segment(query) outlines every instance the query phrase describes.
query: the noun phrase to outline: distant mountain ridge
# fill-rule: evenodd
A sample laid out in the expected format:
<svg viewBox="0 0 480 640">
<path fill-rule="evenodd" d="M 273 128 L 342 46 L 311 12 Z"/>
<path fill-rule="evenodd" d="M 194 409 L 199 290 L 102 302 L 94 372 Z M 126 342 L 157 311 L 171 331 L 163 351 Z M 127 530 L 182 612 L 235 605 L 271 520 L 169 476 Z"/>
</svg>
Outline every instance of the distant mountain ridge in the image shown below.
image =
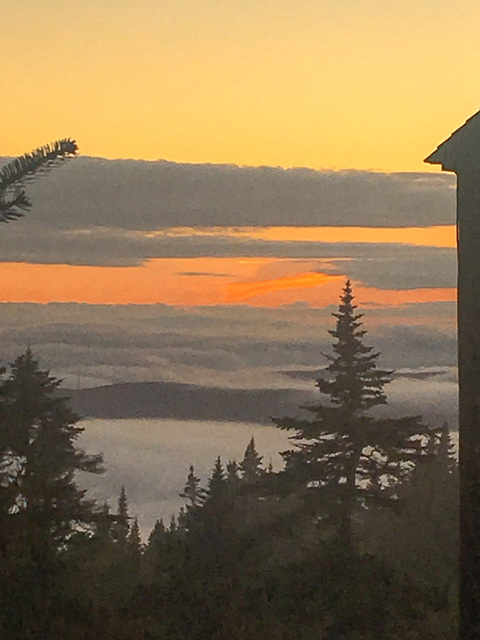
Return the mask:
<svg viewBox="0 0 480 640">
<path fill-rule="evenodd" d="M 423 370 L 419 369 L 407 369 L 405 368 L 394 370 L 393 369 L 392 380 L 400 378 L 407 378 L 412 379 L 425 380 L 444 375 L 451 367 L 447 366 L 439 367 L 427 367 Z M 323 377 L 328 377 L 328 372 L 325 367 L 314 369 L 298 369 L 280 370 L 276 372 L 290 378 L 304 380 L 311 380 L 315 381 Z"/>
<path fill-rule="evenodd" d="M 150 418 L 205 421 L 246 422 L 261 424 L 272 424 L 272 418 L 279 418 L 288 416 L 311 419 L 313 415 L 301 408 L 318 404 L 322 400 L 316 388 L 310 390 L 292 389 L 237 389 L 205 386 L 173 382 L 137 382 L 133 383 L 121 383 L 79 390 L 59 388 L 59 395 L 70 398 L 70 406 L 83 418 L 120 419 L 146 419 Z M 457 406 L 452 404 L 450 408 L 430 406 L 421 407 L 405 398 L 404 400 L 390 401 L 382 411 L 384 415 L 396 416 L 421 414 L 428 424 L 441 424 L 446 420 L 452 430 L 457 428 Z"/>
<path fill-rule="evenodd" d="M 298 416 L 303 406 L 318 402 L 318 392 L 287 389 L 234 389 L 170 382 L 138 382 L 136 383 L 122 383 L 105 386 L 75 390 L 60 388 L 59 394 L 70 398 L 71 408 L 83 417 L 119 419 L 124 418 L 153 418 L 189 420 L 249 422 L 270 424 L 273 417 Z"/>
</svg>

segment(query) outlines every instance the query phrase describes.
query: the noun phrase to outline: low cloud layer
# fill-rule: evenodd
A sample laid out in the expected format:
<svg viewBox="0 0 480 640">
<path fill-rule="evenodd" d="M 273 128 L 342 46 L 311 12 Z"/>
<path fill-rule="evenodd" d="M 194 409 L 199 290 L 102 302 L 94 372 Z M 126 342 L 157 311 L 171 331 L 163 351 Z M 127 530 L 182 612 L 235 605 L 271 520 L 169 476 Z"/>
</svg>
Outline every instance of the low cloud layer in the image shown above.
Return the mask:
<svg viewBox="0 0 480 640">
<path fill-rule="evenodd" d="M 151 235 L 119 229 L 96 229 L 81 231 L 46 229 L 35 223 L 27 229 L 16 222 L 3 229 L 0 238 L 0 254 L 3 261 L 84 266 L 138 266 L 153 258 L 192 258 L 205 257 L 226 258 L 251 257 L 311 260 L 311 268 L 327 274 L 346 274 L 367 286 L 383 289 L 445 288 L 456 286 L 456 250 L 451 248 L 414 246 L 403 244 L 285 241 L 275 241 L 241 237 L 234 234 L 216 235 Z M 197 276 L 203 273 L 190 273 Z"/>
<path fill-rule="evenodd" d="M 2 227 L 0 238 L 1 261 L 108 266 L 137 266 L 154 257 L 274 257 L 310 262 L 308 273 L 346 274 L 362 285 L 384 289 L 446 288 L 455 286 L 455 249 L 400 244 L 275 241 L 231 234 L 228 227 L 259 226 L 428 226 L 454 223 L 455 178 L 447 174 L 343 172 L 319 172 L 306 169 L 250 168 L 225 165 L 186 165 L 164 162 L 79 158 L 27 186 L 35 207 L 23 219 Z M 316 309 L 300 303 L 277 309 L 221 306 L 184 308 L 164 305 L 135 306 L 0 304 L 0 350 L 3 362 L 11 361 L 30 345 L 42 365 L 70 386 L 94 386 L 116 382 L 160 380 L 239 388 L 313 388 L 313 379 L 288 375 L 288 371 L 310 371 L 327 364 L 323 354 L 329 351 L 335 305 Z M 426 302 L 394 307 L 376 305 L 365 309 L 366 342 L 381 352 L 381 364 L 388 368 L 445 367 L 443 377 L 414 378 L 403 375 L 387 388 L 393 403 L 407 412 L 451 412 L 456 400 L 455 302 Z M 172 512 L 192 454 L 185 455 L 179 477 L 175 476 L 164 495 L 148 493 L 146 484 L 135 475 L 139 460 L 145 461 L 158 434 L 142 435 L 121 425 L 114 431 L 91 428 L 85 435 L 89 448 L 106 450 L 109 471 L 104 496 L 117 494 L 122 483 L 131 487 L 132 504 L 147 496 L 140 512 L 150 528 L 155 517 Z M 216 454 L 240 456 L 251 434 L 249 430 L 240 446 L 217 451 L 218 433 L 214 445 L 197 470 L 207 474 Z M 197 233 L 179 235 L 168 230 L 175 227 L 194 227 Z M 136 459 L 127 440 L 121 448 L 122 436 L 138 444 Z M 147 463 L 158 469 L 162 467 L 162 458 L 155 455 Z M 179 274 L 195 277 L 206 273 L 179 268 Z M 225 234 L 208 234 L 207 227 L 225 227 Z M 165 513 L 155 513 L 159 499 L 165 501 Z M 120 449 L 129 452 L 125 460 L 118 459 Z M 229 275 L 223 270 L 214 274 L 221 279 Z M 166 449 L 169 459 L 177 459 Z"/>
<path fill-rule="evenodd" d="M 70 304 L 28 305 L 1 304 L 0 309 L 0 350 L 4 362 L 10 361 L 30 345 L 43 364 L 56 375 L 65 378 L 68 385 L 91 386 L 113 382 L 158 380 L 231 387 L 306 387 L 311 381 L 295 380 L 283 373 L 286 369 L 305 369 L 322 366 L 327 362 L 322 354 L 329 350 L 331 338 L 327 331 L 333 326 L 332 308 L 311 309 L 300 306 L 272 309 L 241 307 L 214 307 L 189 310 L 161 305 L 109 307 Z M 456 362 L 456 343 L 453 305 L 446 303 L 414 305 L 393 311 L 366 309 L 365 325 L 368 330 L 367 342 L 382 352 L 382 364 L 388 368 L 434 366 L 454 366 Z M 416 318 L 412 313 L 418 305 Z"/>
<path fill-rule="evenodd" d="M 276 470 L 283 465 L 279 452 L 293 447 L 287 433 L 271 426 L 237 423 L 203 423 L 162 420 L 109 420 L 107 429 L 105 421 L 89 420 L 83 423 L 85 430 L 79 442 L 88 452 L 103 452 L 107 471 L 104 475 L 81 474 L 80 482 L 101 505 L 106 499 L 112 508 L 116 510 L 116 501 L 122 485 L 126 486 L 130 515 L 138 516 L 144 538 L 147 538 L 157 519 L 163 518 L 167 525 L 171 515 L 176 514 L 186 501 L 178 496 L 183 490 L 189 466 L 194 463 L 196 472 L 205 487 L 216 457 L 220 455 L 224 464 L 233 459 L 242 460 L 248 442 L 254 436 L 257 450 L 264 458 L 265 467 L 271 461 Z"/>
<path fill-rule="evenodd" d="M 367 286 L 383 288 L 455 287 L 455 249 L 377 243 L 270 240 L 237 233 L 230 227 L 285 226 L 423 226 L 453 223 L 455 206 L 454 177 L 445 174 L 409 173 L 388 174 L 356 171 L 337 172 L 226 165 L 179 164 L 161 161 L 110 160 L 80 157 L 27 186 L 35 207 L 22 219 L 3 227 L 0 236 L 1 261 L 98 266 L 137 266 L 155 258 L 232 257 L 266 257 L 331 260 L 327 274 L 347 274 Z M 179 233 L 174 230 L 179 227 L 188 227 Z"/>
<path fill-rule="evenodd" d="M 334 305 L 316 310 L 300 304 L 278 309 L 239 307 L 215 307 L 186 309 L 162 305 L 140 306 L 110 306 L 70 304 L 0 304 L 0 351 L 3 363 L 10 361 L 30 346 L 43 367 L 65 380 L 65 386 L 95 386 L 117 382 L 161 380 L 237 388 L 297 388 L 310 391 L 317 396 L 313 377 L 294 373 L 313 371 L 328 364 L 323 354 L 330 352 Z M 113 507 L 122 484 L 126 485 L 132 514 L 139 515 L 145 537 L 158 517 L 168 518 L 183 504 L 178 495 L 184 484 L 189 465 L 194 462 L 197 473 L 205 480 L 218 453 L 226 461 L 235 457 L 240 459 L 250 438 L 254 435 L 259 453 L 279 464 L 278 452 L 290 447 L 285 432 L 256 425 L 218 423 L 207 425 L 166 421 L 88 421 L 80 444 L 92 452 L 104 452 L 107 469 L 105 476 L 80 479 L 100 502 L 108 498 Z M 364 324 L 368 331 L 365 342 L 381 352 L 381 365 L 388 368 L 407 368 L 387 388 L 390 410 L 407 414 L 423 414 L 428 420 L 437 424 L 447 418 L 454 427 L 457 386 L 455 378 L 456 342 L 454 318 L 455 303 L 437 303 L 413 304 L 397 309 L 365 308 Z"/>
<path fill-rule="evenodd" d="M 303 168 L 285 169 L 274 167 L 241 167 L 234 165 L 184 164 L 162 161 L 114 160 L 80 157 L 43 179 L 33 182 L 29 187 L 36 210 L 29 215 L 49 227 L 66 229 L 87 228 L 98 225 L 106 227 L 145 230 L 182 226 L 346 225 L 353 226 L 426 226 L 454 223 L 455 200 L 454 177 L 446 174 L 418 173 L 397 173 L 389 174 L 360 171 L 317 171 Z"/>
</svg>

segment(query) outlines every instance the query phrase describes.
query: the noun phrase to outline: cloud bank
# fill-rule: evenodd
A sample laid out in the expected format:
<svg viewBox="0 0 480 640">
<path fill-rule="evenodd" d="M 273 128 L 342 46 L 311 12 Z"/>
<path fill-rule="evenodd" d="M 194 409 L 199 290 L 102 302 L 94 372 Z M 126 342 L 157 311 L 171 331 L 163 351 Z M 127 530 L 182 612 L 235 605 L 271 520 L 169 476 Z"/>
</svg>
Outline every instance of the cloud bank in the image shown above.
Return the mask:
<svg viewBox="0 0 480 640">
<path fill-rule="evenodd" d="M 236 257 L 260 257 L 331 260 L 331 265 L 322 272 L 335 275 L 346 273 L 368 287 L 405 289 L 428 287 L 446 288 L 455 286 L 455 249 L 369 242 L 330 242 L 258 238 L 253 234 L 237 233 L 233 227 L 290 226 L 351 226 L 388 227 L 442 225 L 454 223 L 455 198 L 454 177 L 445 174 L 415 173 L 388 174 L 358 171 L 333 172 L 269 167 L 241 167 L 233 165 L 181 164 L 163 161 L 110 160 L 81 157 L 39 180 L 32 181 L 28 187 L 34 206 L 24 219 L 2 227 L 0 238 L 1 261 L 98 266 L 138 266 L 153 258 Z"/>
<path fill-rule="evenodd" d="M 334 325 L 330 313 L 336 308 L 311 309 L 302 305 L 273 309 L 232 306 L 185 309 L 163 305 L 112 306 L 67 304 L 1 304 L 0 309 L 0 351 L 3 362 L 12 360 L 30 345 L 45 367 L 49 367 L 56 376 L 65 377 L 67 385 L 76 385 L 79 377 L 82 387 L 117 382 L 158 380 L 238 388 L 310 387 L 311 380 L 295 380 L 283 373 L 289 369 L 310 369 L 327 364 L 323 354 L 330 350 L 331 338 L 327 331 Z M 368 330 L 367 341 L 382 353 L 382 364 L 388 368 L 438 366 L 456 366 L 456 346 L 455 325 L 452 319 L 455 303 L 434 303 L 396 309 L 366 309 L 365 326 Z"/>
<path fill-rule="evenodd" d="M 418 173 L 381 173 L 361 171 L 319 171 L 301 168 L 284 169 L 276 167 L 245 167 L 233 165 L 181 164 L 164 161 L 114 160 L 80 157 L 44 179 L 33 182 L 29 187 L 35 206 L 34 218 L 51 228 L 70 229 L 98 226 L 136 230 L 148 230 L 179 226 L 347 225 L 352 226 L 427 226 L 453 223 L 455 207 L 454 177 L 446 174 Z"/>
</svg>

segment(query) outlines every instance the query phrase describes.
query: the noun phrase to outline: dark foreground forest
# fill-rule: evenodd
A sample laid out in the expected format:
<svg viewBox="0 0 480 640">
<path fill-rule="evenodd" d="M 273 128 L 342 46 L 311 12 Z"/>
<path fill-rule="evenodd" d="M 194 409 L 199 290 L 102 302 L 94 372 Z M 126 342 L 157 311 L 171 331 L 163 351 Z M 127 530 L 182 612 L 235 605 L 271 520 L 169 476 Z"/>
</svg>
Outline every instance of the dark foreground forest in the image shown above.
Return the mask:
<svg viewBox="0 0 480 640">
<path fill-rule="evenodd" d="M 127 493 L 123 487 L 114 509 L 93 503 L 76 484 L 77 471 L 102 473 L 102 457 L 81 452 L 76 444 L 79 418 L 57 392 L 60 382 L 41 369 L 30 350 L 18 358 L 4 374 L 0 386 L 0 637 L 13 640 L 75 640 L 80 639 L 157 640 L 301 640 L 439 640 L 457 637 L 457 602 L 458 470 L 446 425 L 426 425 L 420 416 L 382 418 L 374 409 L 386 403 L 385 389 L 393 373 L 377 368 L 378 355 L 368 346 L 348 281 L 342 294 L 332 336 L 333 347 L 325 377 L 318 380 L 319 404 L 307 408 L 309 418 L 275 417 L 275 425 L 291 433 L 292 448 L 282 453 L 286 465 L 279 473 L 265 466 L 252 438 L 241 461 L 215 461 L 207 485 L 202 488 L 193 464 L 186 472 L 185 487 L 178 487 L 186 506 L 167 523 L 158 520 L 146 543 L 141 538 L 137 520 L 129 514 Z"/>
</svg>

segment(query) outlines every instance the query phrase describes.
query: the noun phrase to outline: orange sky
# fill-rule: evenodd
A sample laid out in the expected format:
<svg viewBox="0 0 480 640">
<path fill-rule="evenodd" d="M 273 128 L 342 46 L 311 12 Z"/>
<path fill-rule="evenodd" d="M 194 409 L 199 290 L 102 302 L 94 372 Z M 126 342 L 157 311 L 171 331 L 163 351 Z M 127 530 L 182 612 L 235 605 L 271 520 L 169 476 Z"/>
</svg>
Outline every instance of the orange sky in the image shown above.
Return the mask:
<svg viewBox="0 0 480 640">
<path fill-rule="evenodd" d="M 181 259 L 156 259 L 137 267 L 99 267 L 13 263 L 0 263 L 0 300 L 6 302 L 79 302 L 97 304 L 140 304 L 161 303 L 186 306 L 241 303 L 250 305 L 275 307 L 302 301 L 318 308 L 335 303 L 345 280 L 345 275 L 330 275 L 313 271 L 304 271 L 308 261 L 266 258 L 185 258 Z M 456 300 L 456 289 L 380 290 L 355 284 L 355 292 L 359 303 L 373 305 L 400 305 L 418 302 L 451 301 Z"/>
<path fill-rule="evenodd" d="M 480 2 L 449 0 L 407 2 L 378 0 L 305 0 L 301 3 L 290 0 L 201 0 L 161 0 L 109 1 L 85 0 L 81 2 L 16 0 L 2 8 L 4 57 L 0 79 L 0 101 L 2 105 L 2 155 L 17 155 L 65 135 L 77 139 L 82 154 L 113 158 L 167 159 L 178 162 L 200 162 L 337 169 L 373 169 L 383 171 L 439 171 L 422 160 L 478 109 L 478 90 Z M 249 261 L 206 258 L 181 261 L 158 259 L 132 269 L 0 263 L 0 301 L 77 301 L 101 303 L 244 304 L 277 306 L 302 300 L 314 305 L 337 299 L 340 278 L 293 268 L 293 262 L 269 260 L 268 267 Z M 454 226 L 425 229 L 303 228 L 236 229 L 236 234 L 267 240 L 405 243 L 424 246 L 455 247 Z M 389 292 L 364 289 L 358 292 L 379 304 L 401 304 L 419 300 L 454 299 L 454 289 Z M 185 271 L 211 275 L 183 276 Z"/>
<path fill-rule="evenodd" d="M 331 271 L 335 264 L 335 259 L 294 259 L 253 257 L 235 258 L 204 257 L 200 258 L 161 258 L 149 260 L 139 267 L 118 267 L 76 266 L 53 264 L 0 263 L 0 302 L 79 302 L 97 304 L 144 304 L 161 303 L 186 306 L 195 305 L 238 304 L 275 307 L 302 301 L 318 308 L 335 302 L 347 274 L 329 275 L 321 270 Z M 152 233 L 192 236 L 199 235 L 258 238 L 263 240 L 328 242 L 401 243 L 419 246 L 453 248 L 456 242 L 454 225 L 425 228 L 297 227 L 235 228 L 212 227 L 208 228 L 174 228 Z M 439 300 L 455 300 L 455 289 L 422 289 L 406 291 L 375 290 L 356 282 L 356 294 L 365 303 L 376 305 L 396 305 Z"/>
<path fill-rule="evenodd" d="M 78 140 L 82 154 L 105 157 L 160 158 L 183 162 L 221 162 L 292 167 L 377 169 L 388 171 L 438 171 L 423 163 L 423 158 L 479 108 L 478 88 L 480 3 L 476 0 L 363 1 L 353 0 L 241 0 L 161 0 L 85 0 L 81 2 L 16 0 L 2 5 L 2 46 L 10 54 L 3 57 L 0 81 L 0 102 L 2 106 L 2 155 L 17 155 L 57 138 L 71 136 Z"/>
<path fill-rule="evenodd" d="M 431 227 L 413 227 L 391 228 L 329 226 L 313 227 L 298 227 L 286 226 L 264 227 L 239 227 L 235 228 L 217 227 L 201 227 L 196 229 L 191 227 L 179 227 L 146 233 L 147 235 L 202 236 L 220 236 L 247 237 L 256 239 L 275 241 L 317 242 L 340 243 L 373 243 L 390 244 L 403 243 L 418 246 L 427 246 L 449 248 L 456 248 L 456 225 L 439 225 Z"/>
</svg>

